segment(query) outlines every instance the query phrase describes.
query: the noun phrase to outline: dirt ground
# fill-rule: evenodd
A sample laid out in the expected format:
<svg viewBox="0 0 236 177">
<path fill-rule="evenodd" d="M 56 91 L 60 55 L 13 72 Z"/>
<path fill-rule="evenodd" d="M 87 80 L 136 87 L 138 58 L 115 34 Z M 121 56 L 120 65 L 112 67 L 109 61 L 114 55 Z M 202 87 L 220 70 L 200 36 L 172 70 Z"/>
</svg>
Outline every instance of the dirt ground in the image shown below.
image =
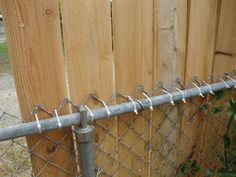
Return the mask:
<svg viewBox="0 0 236 177">
<path fill-rule="evenodd" d="M 10 65 L 8 57 L 6 39 L 4 34 L 1 34 L 0 37 L 0 116 L 1 114 L 0 121 L 0 128 L 8 125 L 17 123 L 20 116 L 17 98 L 13 77 L 11 74 Z M 11 115 L 6 114 L 2 115 L 4 113 L 7 113 Z M 11 120 L 8 119 L 13 119 Z"/>
<path fill-rule="evenodd" d="M 26 143 L 24 138 L 18 138 L 20 139 L 6 141 L 4 142 L 0 142 L 0 177 L 10 177 L 15 176 L 24 177 L 29 176 L 29 160 L 28 151 L 23 147 L 26 147 Z M 0 76 L 0 128 L 15 124 L 20 122 L 20 115 L 17 98 L 12 74 L 6 73 L 1 73 Z"/>
<path fill-rule="evenodd" d="M 20 117 L 20 116 L 17 97 L 13 79 L 13 76 L 7 73 L 3 74 L 0 74 L 0 114 L 4 112 L 9 113 L 9 114 L 18 118 Z M 12 122 L 7 121 L 1 122 L 0 128 L 1 127 L 11 124 L 12 123 L 20 122 L 19 121 L 18 119 L 13 119 Z M 5 116 L 8 117 L 12 117 L 10 116 Z"/>
</svg>

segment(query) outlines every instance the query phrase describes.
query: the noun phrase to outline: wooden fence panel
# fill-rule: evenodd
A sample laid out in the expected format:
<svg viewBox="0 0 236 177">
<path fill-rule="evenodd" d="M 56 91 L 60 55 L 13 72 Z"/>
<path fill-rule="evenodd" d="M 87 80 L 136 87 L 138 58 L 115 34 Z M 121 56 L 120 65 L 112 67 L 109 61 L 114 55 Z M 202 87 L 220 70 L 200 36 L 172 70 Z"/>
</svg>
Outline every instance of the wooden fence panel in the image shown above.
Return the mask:
<svg viewBox="0 0 236 177">
<path fill-rule="evenodd" d="M 105 0 L 69 0 L 71 1 L 63 0 L 62 3 L 62 12 L 65 46 L 65 51 L 68 67 L 69 87 L 71 98 L 75 103 L 84 103 L 86 97 L 92 93 L 96 93 L 101 100 L 105 101 L 109 100 L 115 91 L 114 72 L 114 63 L 112 51 L 111 19 L 110 6 L 109 1 Z M 117 169 L 117 161 L 111 160 L 113 159 L 106 154 L 111 153 L 112 149 L 116 143 L 116 119 L 111 119 L 109 120 L 97 121 L 95 128 L 95 145 L 101 145 L 95 149 L 95 156 L 97 168 L 102 167 L 104 172 L 111 173 Z M 90 109 L 97 107 L 104 107 L 98 102 L 89 101 L 87 104 Z M 114 154 L 113 158 L 118 158 L 114 149 Z M 107 130 L 109 130 L 109 135 Z"/>
<path fill-rule="evenodd" d="M 220 13 L 219 24 L 217 36 L 216 47 L 215 52 L 214 67 L 212 72 L 216 79 L 224 74 L 224 72 L 230 72 L 236 68 L 236 38 L 236 19 L 235 21 L 236 12 L 235 7 L 236 9 L 236 1 L 232 0 L 225 0 L 221 2 L 221 6 Z"/>
<path fill-rule="evenodd" d="M 153 85 L 153 10 L 153 0 L 141 1 L 143 0 L 125 0 L 127 1 L 113 0 L 113 12 L 114 46 L 115 63 L 116 85 L 116 90 L 117 90 L 124 94 L 133 94 L 135 89 L 140 83 L 144 85 L 145 90 L 150 91 Z M 147 162 L 149 161 L 150 153 L 146 148 L 150 139 L 150 130 L 149 121 L 142 116 L 138 116 L 133 113 L 118 117 L 118 136 L 123 137 L 122 140 L 118 147 L 118 155 L 120 161 L 126 159 L 123 163 L 119 165 L 119 176 L 149 176 L 150 167 Z M 147 112 L 142 113 L 148 117 L 150 113 L 148 109 Z M 129 126 L 130 122 L 134 126 L 133 128 Z M 143 133 L 142 137 L 137 133 Z M 132 146 L 132 150 L 128 148 Z"/>
<path fill-rule="evenodd" d="M 184 78 L 184 83 L 189 87 L 195 87 L 190 84 L 192 76 L 198 76 L 198 81 L 207 80 L 212 73 L 217 77 L 226 71 L 230 71 L 235 68 L 236 39 L 236 0 L 136 0 L 114 0 L 112 9 L 108 0 L 72 0 L 68 1 L 46 0 L 10 0 L 0 0 L 1 10 L 3 14 L 8 40 L 10 57 L 16 85 L 22 117 L 27 118 L 34 104 L 43 103 L 49 110 L 53 110 L 60 101 L 67 96 L 65 75 L 68 74 L 69 88 L 69 95 L 74 103 L 86 103 L 90 109 L 103 106 L 97 101 L 86 101 L 86 97 L 91 93 L 96 93 L 99 99 L 106 102 L 116 90 L 124 94 L 128 94 L 135 99 L 142 98 L 141 94 L 134 93 L 135 89 L 139 84 L 143 84 L 146 91 L 150 93 L 156 81 L 163 81 L 167 90 L 173 91 L 175 77 Z M 178 166 L 194 153 L 202 164 L 194 145 L 201 142 L 200 151 L 204 148 L 205 141 L 201 140 L 202 135 L 213 136 L 207 127 L 213 124 L 203 122 L 203 115 L 199 113 L 198 105 L 204 100 L 200 98 L 194 98 L 187 104 L 184 114 L 180 114 L 178 107 L 174 107 L 168 118 L 172 122 L 166 123 L 160 123 L 167 116 L 156 110 L 151 114 L 149 110 L 142 111 L 142 116 L 131 113 L 112 119 L 95 122 L 95 155 L 97 171 L 101 167 L 103 170 L 100 176 L 106 176 L 105 172 L 114 176 L 157 176 L 156 167 L 160 168 L 158 176 L 171 176 L 173 172 L 173 165 Z M 71 176 L 77 168 L 75 158 L 70 151 L 73 151 L 73 140 L 70 127 L 63 130 L 27 137 L 27 142 L 30 149 L 38 143 L 32 154 L 33 169 L 35 176 Z M 159 148 L 164 142 L 171 146 L 176 146 L 172 152 L 166 151 L 168 157 L 165 165 L 161 156 L 155 156 L 155 149 L 150 150 L 150 146 Z M 61 144 L 56 144 L 44 137 L 50 137 Z M 64 70 L 64 56 L 66 60 L 67 74 Z M 39 118 L 47 118 L 46 114 L 41 113 Z M 64 108 L 61 113 L 69 113 L 68 109 Z M 188 120 L 192 114 L 194 120 Z M 51 160 L 47 163 L 42 158 Z M 107 104 L 112 104 L 116 101 L 113 100 Z M 206 149 L 201 155 L 207 154 Z M 65 52 L 63 57 L 63 43 Z M 116 102 L 122 102 L 119 98 Z M 62 32 L 59 25 L 63 27 Z M 112 45 L 114 49 L 113 55 Z"/>
<path fill-rule="evenodd" d="M 235 9 L 236 7 L 236 1 L 232 0 L 225 0 L 221 2 L 219 9 L 219 17 L 217 35 L 216 39 L 215 52 L 213 64 L 213 68 L 212 73 L 215 79 L 215 80 L 219 80 L 218 78 L 223 76 L 225 72 L 231 73 L 236 67 L 236 59 L 235 55 L 236 51 L 236 23 L 235 19 L 236 13 Z M 216 167 L 219 163 L 219 157 L 218 159 L 219 151 L 218 151 L 222 146 L 222 140 L 223 140 L 222 136 L 226 131 L 226 127 L 222 124 L 225 123 L 229 120 L 224 116 L 207 116 L 206 129 L 205 127 L 204 137 L 202 157 L 209 160 L 207 161 L 201 158 L 201 166 L 206 167 Z M 214 106 L 225 106 L 225 102 L 227 101 L 228 97 L 226 97 L 221 100 Z M 210 146 L 210 144 L 214 144 L 216 146 Z"/>
<path fill-rule="evenodd" d="M 191 79 L 195 75 L 199 77 L 199 80 L 208 79 L 211 73 L 212 67 L 212 62 L 214 57 L 215 41 L 216 30 L 217 10 L 218 0 L 211 0 L 207 1 L 203 0 L 192 0 L 190 4 L 189 28 L 188 41 L 188 45 L 186 69 L 186 83 L 189 83 Z"/>
<path fill-rule="evenodd" d="M 220 18 L 218 34 L 217 39 L 216 52 L 223 52 L 223 55 L 225 54 L 229 54 L 229 57 L 234 57 L 236 53 L 236 19 L 235 21 L 236 12 L 235 7 L 236 9 L 236 1 L 232 0 L 223 0 L 221 5 Z M 221 55 L 222 55 L 222 54 L 218 54 Z"/>
<path fill-rule="evenodd" d="M 176 77 L 184 78 L 185 64 L 186 55 L 187 23 L 187 0 L 177 1 L 179 0 L 156 0 L 154 13 L 155 17 L 154 22 L 155 35 L 154 42 L 155 40 L 154 55 L 154 82 L 161 81 L 163 82 L 166 89 L 170 91 L 177 91 L 173 89 Z M 172 105 L 167 105 L 159 107 L 162 111 L 155 109 L 153 113 L 153 130 L 152 139 L 151 144 L 157 149 L 153 151 L 151 161 L 152 167 L 151 172 L 151 176 L 172 176 L 175 170 L 174 169 L 177 164 L 176 164 L 178 156 L 178 147 L 177 149 L 180 134 L 179 129 L 180 121 L 180 117 L 177 106 L 172 109 Z M 167 154 L 158 151 L 163 144 L 167 144 L 166 148 L 166 152 L 170 150 L 172 151 Z M 165 113 L 163 115 L 163 110 L 172 110 L 167 119 Z M 169 135 L 167 139 L 165 135 Z M 164 94 L 162 92 L 158 94 Z M 162 127 L 159 130 L 158 127 Z"/>
<path fill-rule="evenodd" d="M 215 39 L 217 28 L 218 0 L 192 0 L 189 5 L 190 11 L 189 18 L 188 37 L 187 56 L 185 74 L 185 80 L 186 86 L 188 83 L 190 88 L 195 86 L 191 85 L 191 80 L 193 76 L 198 76 L 199 83 L 203 80 L 209 81 L 208 80 L 211 74 L 212 66 L 214 55 L 215 43 Z M 201 137 L 203 129 L 203 115 L 199 111 L 198 105 L 203 101 L 201 98 L 195 98 L 190 102 L 191 106 L 186 110 L 185 115 L 192 115 L 193 120 L 189 120 L 190 116 L 183 118 L 181 127 L 184 134 L 188 136 L 188 140 L 184 135 L 180 143 L 181 144 L 180 148 L 183 152 L 182 156 L 178 159 L 180 163 L 184 161 L 188 158 L 191 158 L 193 153 L 197 154 L 198 151 L 194 145 L 201 143 Z"/>
<path fill-rule="evenodd" d="M 27 119 L 34 105 L 39 103 L 45 105 L 48 110 L 54 110 L 57 105 L 67 96 L 64 71 L 60 25 L 58 8 L 58 4 L 56 0 L 30 0 L 13 0 L 9 1 L 5 0 L 1 0 L 1 9 L 4 19 L 9 49 L 10 60 L 13 70 L 15 82 L 22 118 L 26 121 L 31 121 Z M 71 151 L 73 151 L 73 143 L 70 128 L 54 131 L 40 135 L 27 137 L 28 148 L 33 148 L 31 154 L 33 173 L 36 176 L 60 176 L 71 176 L 76 168 L 75 160 L 73 158 Z M 39 114 L 40 119 L 47 118 L 48 115 L 44 114 Z M 68 113 L 68 109 L 64 109 L 61 113 Z M 49 138 L 53 139 L 55 142 L 50 141 Z"/>
</svg>

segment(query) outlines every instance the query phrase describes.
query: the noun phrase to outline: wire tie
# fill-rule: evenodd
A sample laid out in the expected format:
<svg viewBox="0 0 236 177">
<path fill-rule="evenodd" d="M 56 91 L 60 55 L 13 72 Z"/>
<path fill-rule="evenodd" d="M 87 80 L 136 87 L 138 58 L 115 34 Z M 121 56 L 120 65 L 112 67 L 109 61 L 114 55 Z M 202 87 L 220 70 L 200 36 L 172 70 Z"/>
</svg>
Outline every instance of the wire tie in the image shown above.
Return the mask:
<svg viewBox="0 0 236 177">
<path fill-rule="evenodd" d="M 40 123 L 39 120 L 37 113 L 33 114 L 35 115 L 35 117 L 37 124 L 37 128 L 40 134 L 42 133 L 42 128 Z"/>
<path fill-rule="evenodd" d="M 172 94 L 171 94 L 167 91 L 164 89 L 162 89 L 162 91 L 169 95 L 170 99 L 170 103 L 174 106 L 175 104 L 174 103 Z"/>
<path fill-rule="evenodd" d="M 59 129 L 63 128 L 62 127 L 62 125 L 59 117 L 58 114 L 57 110 L 56 109 L 54 110 L 57 121 Z"/>
<path fill-rule="evenodd" d="M 150 104 L 150 107 L 149 107 L 151 111 L 155 110 L 153 109 L 153 105 L 151 100 L 149 96 L 144 92 L 141 93 L 148 99 L 148 100 Z"/>
<path fill-rule="evenodd" d="M 185 104 L 186 102 L 185 95 L 183 91 L 176 87 L 174 88 L 179 91 L 182 95 L 182 100 Z"/>
<path fill-rule="evenodd" d="M 234 82 L 235 83 L 234 88 L 236 88 L 236 80 L 232 78 L 228 75 L 227 74 L 227 78 L 228 78 Z"/>
<path fill-rule="evenodd" d="M 214 95 L 214 92 L 212 90 L 211 84 L 210 86 L 206 81 L 203 80 L 202 82 L 207 86 L 209 87 L 210 91 L 211 94 Z"/>
<path fill-rule="evenodd" d="M 104 101 L 101 101 L 105 108 L 107 113 L 107 117 L 109 118 L 111 114 L 111 113 L 108 107 Z"/>
<path fill-rule="evenodd" d="M 133 99 L 128 95 L 127 94 L 127 98 L 133 103 L 134 109 L 134 113 L 138 115 L 138 113 L 136 105 Z"/>
<path fill-rule="evenodd" d="M 90 108 L 86 105 L 83 106 L 86 108 L 89 113 L 91 118 L 91 122 L 95 121 L 94 120 L 94 115 Z"/>
<path fill-rule="evenodd" d="M 230 88 L 230 87 L 220 76 L 219 78 L 224 84 L 226 88 Z"/>
<path fill-rule="evenodd" d="M 201 89 L 193 82 L 191 83 L 197 88 L 199 92 L 199 97 L 200 95 L 203 99 L 204 98 L 204 94 L 203 96 Z"/>
</svg>

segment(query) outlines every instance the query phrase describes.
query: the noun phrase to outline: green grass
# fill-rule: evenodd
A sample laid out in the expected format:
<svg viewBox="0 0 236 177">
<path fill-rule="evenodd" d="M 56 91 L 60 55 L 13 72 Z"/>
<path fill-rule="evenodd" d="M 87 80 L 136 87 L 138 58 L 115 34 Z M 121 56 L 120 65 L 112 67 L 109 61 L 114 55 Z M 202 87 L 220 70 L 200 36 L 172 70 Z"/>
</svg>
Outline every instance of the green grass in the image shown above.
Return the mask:
<svg viewBox="0 0 236 177">
<path fill-rule="evenodd" d="M 5 60 L 6 62 L 8 59 L 8 51 L 7 44 L 5 43 L 0 43 L 0 61 L 4 60 L 3 61 Z"/>
<path fill-rule="evenodd" d="M 9 73 L 10 71 L 10 65 L 8 57 L 8 51 L 7 44 L 5 43 L 0 43 L 0 73 Z"/>
</svg>

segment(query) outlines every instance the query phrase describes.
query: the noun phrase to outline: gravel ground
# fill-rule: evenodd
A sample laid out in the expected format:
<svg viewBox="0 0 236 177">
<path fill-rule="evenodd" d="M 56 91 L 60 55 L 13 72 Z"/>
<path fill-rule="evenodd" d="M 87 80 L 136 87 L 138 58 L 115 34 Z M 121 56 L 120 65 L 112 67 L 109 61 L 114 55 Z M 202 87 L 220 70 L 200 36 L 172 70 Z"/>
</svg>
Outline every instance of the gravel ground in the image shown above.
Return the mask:
<svg viewBox="0 0 236 177">
<path fill-rule="evenodd" d="M 0 177 L 11 177 L 15 176 L 24 177 L 29 176 L 30 170 L 30 164 L 28 152 L 25 148 L 26 144 L 25 138 L 21 138 L 17 139 L 3 142 L 0 142 Z M 18 104 L 15 87 L 14 85 L 13 76 L 7 73 L 3 73 L 5 74 L 0 74 L 0 128 L 15 124 L 20 122 L 20 114 Z"/>
<path fill-rule="evenodd" d="M 12 75 L 8 74 L 0 74 L 0 114 L 3 112 L 9 113 L 9 114 L 19 118 L 20 116 L 18 102 L 17 98 L 16 93 L 15 87 Z M 3 125 L 2 121 L 0 126 L 5 126 L 5 125 L 9 123 L 7 123 Z M 17 121 L 17 119 L 13 122 L 14 124 L 16 120 Z"/>
<path fill-rule="evenodd" d="M 6 37 L 5 33 L 1 33 L 0 36 L 0 43 L 5 43 L 6 41 Z"/>
</svg>

